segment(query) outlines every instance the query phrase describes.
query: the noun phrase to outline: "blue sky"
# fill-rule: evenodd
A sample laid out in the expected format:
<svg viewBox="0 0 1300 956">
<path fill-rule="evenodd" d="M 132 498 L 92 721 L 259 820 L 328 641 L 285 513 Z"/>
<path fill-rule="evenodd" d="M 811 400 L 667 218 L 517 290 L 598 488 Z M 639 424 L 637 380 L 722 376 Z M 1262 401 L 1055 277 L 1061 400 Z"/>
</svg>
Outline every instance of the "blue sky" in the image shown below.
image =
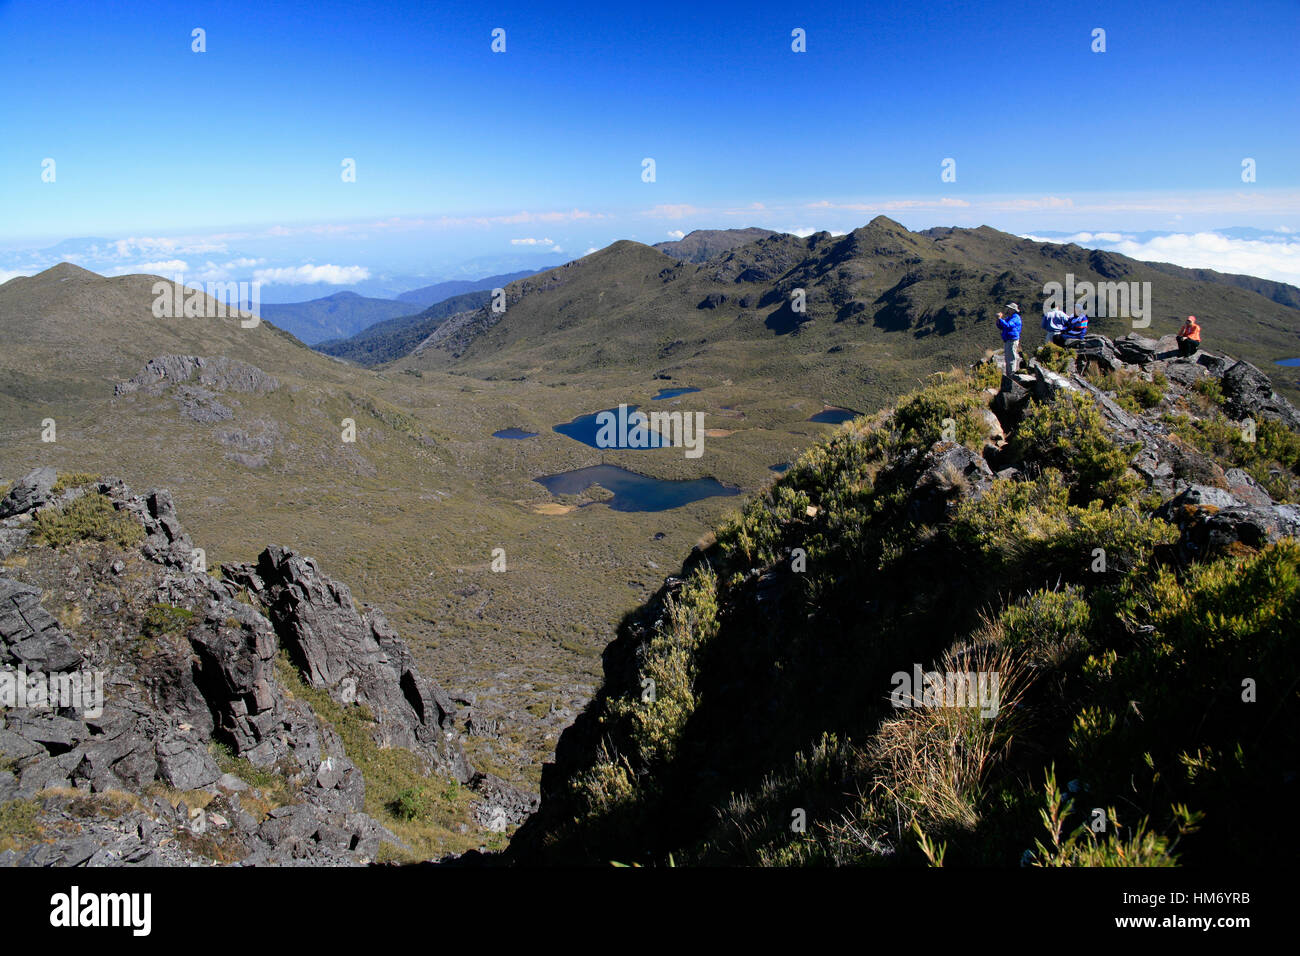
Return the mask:
<svg viewBox="0 0 1300 956">
<path fill-rule="evenodd" d="M 79 237 L 162 242 L 119 247 L 124 265 L 255 262 L 282 275 L 347 280 L 387 272 L 431 276 L 514 263 L 553 264 L 625 236 L 652 243 L 691 229 L 755 224 L 792 231 L 848 230 L 883 212 L 911 227 L 987 224 L 1017 232 L 1197 231 L 1244 225 L 1285 234 L 1300 224 L 1300 75 L 1295 62 L 1300 2 L 1259 2 L 1240 12 L 1211 2 L 910 4 L 880 3 L 589 4 L 105 3 L 0 1 L 0 246 L 29 252 Z M 806 30 L 807 53 L 791 52 L 791 30 Z M 506 30 L 506 53 L 491 52 L 491 30 Z M 195 27 L 206 30 L 206 53 L 190 50 Z M 1255 159 L 1257 180 L 1243 184 L 1240 163 Z M 956 181 L 940 181 L 943 159 L 955 159 Z M 356 160 L 356 182 L 341 181 L 341 162 Z M 641 180 L 645 156 L 656 161 L 656 182 Z M 1105 53 L 1092 52 L 1094 28 L 1105 29 Z M 55 182 L 41 182 L 46 158 L 55 160 Z"/>
</svg>

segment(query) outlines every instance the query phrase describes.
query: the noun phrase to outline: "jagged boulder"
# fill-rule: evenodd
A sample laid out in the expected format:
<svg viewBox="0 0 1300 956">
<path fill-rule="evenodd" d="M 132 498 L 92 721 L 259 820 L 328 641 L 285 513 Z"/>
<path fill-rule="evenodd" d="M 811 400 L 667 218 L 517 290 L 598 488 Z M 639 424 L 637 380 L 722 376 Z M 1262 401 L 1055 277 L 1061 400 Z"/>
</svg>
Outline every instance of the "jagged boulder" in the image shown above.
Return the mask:
<svg viewBox="0 0 1300 956">
<path fill-rule="evenodd" d="M 990 408 L 999 421 L 1005 431 L 1017 426 L 1022 417 L 1026 406 L 1030 398 L 1030 390 L 1014 379 L 1004 374 L 1001 381 L 1001 386 L 990 402 Z"/>
<path fill-rule="evenodd" d="M 1288 428 L 1294 430 L 1300 429 L 1300 412 L 1288 401 L 1275 392 L 1267 375 L 1256 367 L 1244 361 L 1239 361 L 1222 374 L 1221 384 L 1226 412 L 1238 419 L 1271 420 L 1280 422 Z"/>
<path fill-rule="evenodd" d="M 28 512 L 49 500 L 58 477 L 55 469 L 48 467 L 40 467 L 31 471 L 17 482 L 0 503 L 0 519 Z"/>
<path fill-rule="evenodd" d="M 1091 363 L 1095 364 L 1104 371 L 1113 371 L 1121 366 L 1124 362 L 1110 339 L 1101 335 L 1088 335 L 1077 345 L 1076 363 L 1081 369 Z"/>
<path fill-rule="evenodd" d="M 139 374 L 115 386 L 115 394 L 124 395 L 143 390 L 157 394 L 167 383 L 176 384 L 188 382 L 197 374 L 200 385 L 238 392 L 264 394 L 279 388 L 278 380 L 255 366 L 222 356 L 211 357 L 184 355 L 162 355 L 150 360 Z"/>
<path fill-rule="evenodd" d="M 1226 470 L 1225 479 L 1229 489 L 1235 497 L 1248 505 L 1262 507 L 1269 507 L 1275 503 L 1267 492 L 1251 475 L 1239 468 L 1231 468 Z"/>
<path fill-rule="evenodd" d="M 941 441 L 934 444 L 919 465 L 920 473 L 908 502 L 908 514 L 915 520 L 932 523 L 942 520 L 949 515 L 960 498 L 979 498 L 992 484 L 995 477 L 986 459 L 960 443 Z"/>
<path fill-rule="evenodd" d="M 1139 365 L 1146 365 L 1156 361 L 1161 353 L 1161 344 L 1159 340 L 1148 338 L 1133 332 L 1117 338 L 1113 342 L 1114 352 L 1118 358 L 1126 364 Z"/>
<path fill-rule="evenodd" d="M 1169 360 L 1161 366 L 1161 370 L 1167 378 L 1185 390 L 1189 390 L 1195 387 L 1201 380 L 1211 378 L 1212 374 L 1207 366 L 1190 357 Z"/>
<path fill-rule="evenodd" d="M 419 672 L 408 648 L 378 610 L 359 613 L 348 588 L 321 573 L 314 560 L 275 545 L 262 552 L 255 566 L 228 565 L 223 569 L 231 583 L 249 587 L 264 602 L 279 639 L 308 683 L 326 690 L 343 705 L 365 704 L 377 718 L 376 738 L 385 746 L 403 747 L 420 754 L 463 783 L 469 780 L 473 771 L 454 736 L 455 706 L 442 689 Z"/>
<path fill-rule="evenodd" d="M 46 673 L 61 673 L 79 666 L 84 659 L 61 629 L 56 620 L 40 605 L 41 589 L 0 576 L 0 665 L 23 666 L 29 671 L 40 671 Z"/>
<path fill-rule="evenodd" d="M 483 798 L 474 808 L 474 816 L 479 825 L 491 832 L 503 832 L 510 826 L 522 823 L 539 808 L 540 797 L 516 787 L 494 775 L 485 773 L 476 773 L 469 783 L 469 788 Z"/>
<path fill-rule="evenodd" d="M 0 865 L 186 865 L 213 861 L 176 836 L 189 832 L 220 848 L 220 861 L 250 864 L 354 864 L 374 861 L 382 841 L 404 849 L 403 842 L 364 812 L 366 783 L 335 729 L 318 719 L 305 700 L 291 698 L 276 675 L 281 646 L 308 665 L 339 702 L 365 704 L 374 713 L 378 743 L 409 748 L 434 768 L 466 783 L 474 774 L 454 738 L 455 705 L 436 684 L 420 675 L 406 646 L 378 612 L 358 613 L 348 591 L 292 552 L 269 548 L 259 566 L 236 566 L 230 580 L 220 581 L 191 566 L 192 546 L 166 490 L 138 496 L 119 480 L 105 479 L 97 489 L 140 523 L 147 535 L 136 556 L 103 561 L 102 570 L 73 564 L 80 599 L 93 606 L 95 585 L 111 582 L 102 607 L 117 613 L 124 582 L 140 580 L 146 592 L 128 597 L 137 614 L 161 607 L 169 625 L 132 640 L 141 623 L 135 616 L 118 634 L 68 635 L 41 603 L 42 589 L 0 573 L 0 667 L 61 674 L 77 668 L 104 678 L 103 706 L 0 708 L 0 799 L 40 798 L 42 825 L 54 823 L 49 841 L 23 851 L 0 853 Z M 240 805 L 251 785 L 221 770 L 212 741 L 288 783 L 290 803 L 262 821 Z M 93 794 L 117 790 L 137 795 L 140 805 L 121 818 L 85 818 L 62 787 Z M 494 808 L 482 821 L 517 823 L 529 796 L 504 785 L 483 791 Z M 202 790 L 215 797 L 205 812 L 148 796 L 155 781 L 181 793 Z M 241 598 L 244 585 L 265 602 L 266 612 Z M 132 560 L 148 570 L 129 579 L 122 576 Z M 58 827 L 71 819 L 77 826 L 66 833 Z"/>
</svg>

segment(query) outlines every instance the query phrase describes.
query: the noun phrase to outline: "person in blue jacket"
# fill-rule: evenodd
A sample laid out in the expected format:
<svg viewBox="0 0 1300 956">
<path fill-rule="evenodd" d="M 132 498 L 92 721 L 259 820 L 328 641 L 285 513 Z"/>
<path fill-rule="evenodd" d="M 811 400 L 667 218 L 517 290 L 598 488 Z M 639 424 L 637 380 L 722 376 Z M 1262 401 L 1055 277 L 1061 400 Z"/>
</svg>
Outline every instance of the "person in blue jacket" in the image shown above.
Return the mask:
<svg viewBox="0 0 1300 956">
<path fill-rule="evenodd" d="M 1082 304 L 1076 304 L 1073 313 L 1068 319 L 1063 330 L 1058 337 L 1053 337 L 1057 344 L 1062 345 L 1068 342 L 1080 342 L 1086 337 L 1088 329 L 1088 319 Z"/>
<path fill-rule="evenodd" d="M 1004 349 L 1004 362 L 1006 374 L 1011 375 L 1019 365 L 1017 349 L 1022 329 L 1022 323 L 1018 305 L 1014 303 L 1009 303 L 1004 307 L 1006 315 L 1001 310 L 997 314 L 997 324 L 1000 331 Z"/>
</svg>

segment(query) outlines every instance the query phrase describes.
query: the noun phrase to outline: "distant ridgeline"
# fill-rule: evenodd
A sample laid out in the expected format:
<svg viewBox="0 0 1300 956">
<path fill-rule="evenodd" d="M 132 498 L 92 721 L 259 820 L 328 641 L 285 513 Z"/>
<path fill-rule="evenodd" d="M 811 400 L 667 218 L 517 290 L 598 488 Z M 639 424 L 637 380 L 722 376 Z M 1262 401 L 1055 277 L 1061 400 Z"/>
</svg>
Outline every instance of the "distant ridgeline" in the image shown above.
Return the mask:
<svg viewBox="0 0 1300 956">
<path fill-rule="evenodd" d="M 1273 386 L 1298 399 L 1300 390 L 1273 362 L 1294 355 L 1300 289 L 1267 280 L 1152 263 L 1074 245 L 1035 242 L 992 229 L 939 228 L 914 233 L 883 216 L 841 237 L 822 232 L 805 237 L 754 229 L 703 231 L 654 247 L 624 240 L 557 268 L 505 284 L 504 308 L 464 300 L 396 333 L 393 326 L 375 327 L 382 343 L 350 348 L 409 371 L 442 370 L 496 380 L 530 379 L 555 384 L 615 373 L 767 388 L 789 380 L 855 408 L 877 408 L 933 369 L 965 365 L 1000 342 L 994 314 L 1008 301 L 1023 303 L 1026 342 L 1035 339 L 1040 306 L 1084 304 L 1096 331 L 1116 338 L 1132 331 L 1158 336 L 1176 331 L 1189 313 L 1201 317 L 1208 347 L 1230 351 L 1263 368 L 1279 371 Z"/>
</svg>

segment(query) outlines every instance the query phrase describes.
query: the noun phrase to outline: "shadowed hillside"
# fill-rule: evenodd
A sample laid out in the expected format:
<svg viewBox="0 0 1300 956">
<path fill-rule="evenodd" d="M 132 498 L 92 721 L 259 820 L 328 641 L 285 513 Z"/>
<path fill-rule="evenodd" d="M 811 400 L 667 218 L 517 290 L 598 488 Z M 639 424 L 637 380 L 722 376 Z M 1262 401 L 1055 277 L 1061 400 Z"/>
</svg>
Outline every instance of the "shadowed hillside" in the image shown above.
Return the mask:
<svg viewBox="0 0 1300 956">
<path fill-rule="evenodd" d="M 1027 321 L 1026 342 L 1035 336 L 1046 284 L 1074 276 L 1077 283 L 1151 282 L 1149 326 L 1121 317 L 1094 317 L 1094 330 L 1114 336 L 1136 329 L 1156 336 L 1175 331 L 1188 313 L 1200 316 L 1208 343 L 1239 354 L 1273 374 L 1272 360 L 1300 352 L 1295 310 L 1242 285 L 1286 299 L 1277 288 L 1238 277 L 1198 274 L 1075 246 L 1032 242 L 987 227 L 913 232 L 882 216 L 845 236 L 775 234 L 730 249 L 696 264 L 624 240 L 570 264 L 508 286 L 505 314 L 483 310 L 447 321 L 397 366 L 415 369 L 449 369 L 478 377 L 551 379 L 613 371 L 742 382 L 797 381 L 818 390 L 831 401 L 858 408 L 876 407 L 938 366 L 968 363 L 999 343 L 994 314 L 1007 301 L 1020 302 Z M 1295 397 L 1295 382 L 1279 374 L 1275 383 Z"/>
<path fill-rule="evenodd" d="M 1097 337 L 1078 353 L 1046 346 L 1026 371 L 1007 378 L 993 361 L 945 375 L 806 451 L 785 476 L 693 553 L 647 606 L 627 618 L 604 656 L 605 682 L 597 698 L 564 736 L 543 778 L 542 808 L 511 843 L 515 859 L 531 863 L 1108 865 L 1247 864 L 1265 847 L 1289 859 L 1296 841 L 1271 811 L 1294 800 L 1300 697 L 1295 643 L 1300 627 L 1300 416 L 1252 365 L 1211 354 L 1180 360 L 1172 340 Z"/>
</svg>

